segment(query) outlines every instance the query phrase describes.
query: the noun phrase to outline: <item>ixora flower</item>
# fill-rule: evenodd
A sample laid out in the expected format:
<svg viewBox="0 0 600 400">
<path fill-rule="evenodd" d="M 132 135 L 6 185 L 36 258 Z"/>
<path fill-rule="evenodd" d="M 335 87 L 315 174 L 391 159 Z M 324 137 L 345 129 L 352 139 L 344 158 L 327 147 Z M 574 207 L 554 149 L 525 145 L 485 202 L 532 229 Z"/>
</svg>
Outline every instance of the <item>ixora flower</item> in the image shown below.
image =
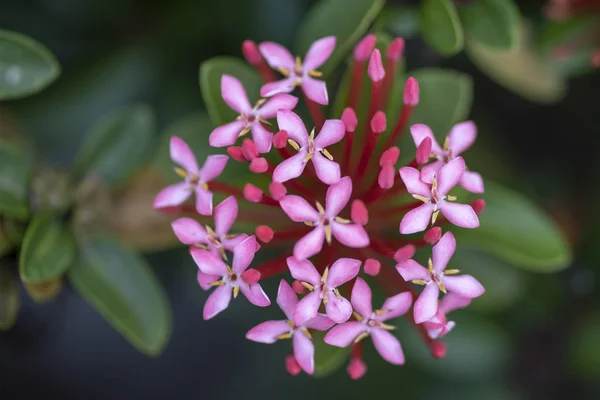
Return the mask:
<svg viewBox="0 0 600 400">
<path fill-rule="evenodd" d="M 392 41 L 386 50 L 375 48 L 376 36 L 368 34 L 354 49 L 346 97 L 335 102 L 344 107 L 339 119 L 325 119 L 321 106 L 329 102 L 325 83 L 317 70 L 332 53 L 336 38 L 328 37 L 313 42 L 303 62 L 275 43 L 243 42 L 243 55 L 264 81 L 261 94 L 265 98 L 252 108 L 239 78 L 223 74 L 221 84 L 223 100 L 240 115 L 238 119 L 212 131 L 209 141 L 213 147 L 227 147 L 227 154 L 237 163 L 249 168 L 252 174 L 240 175 L 235 184 L 214 180 L 224 168 L 228 156 L 211 156 L 200 170 L 188 147 L 179 138 L 172 138 L 171 157 L 184 168 L 178 171 L 187 181 L 164 190 L 158 195 L 154 206 L 168 215 L 178 214 L 172 224 L 175 234 L 189 249 L 199 269 L 198 282 L 204 291 L 214 288 L 204 307 L 204 319 L 210 319 L 225 309 L 240 290 L 253 305 L 264 307 L 270 303 L 260 284 L 271 277 L 280 280 L 277 302 L 286 315 L 286 320 L 262 322 L 245 335 L 250 340 L 269 344 L 281 339 L 293 339 L 293 353 L 285 358 L 285 368 L 292 374 L 317 372 L 311 330 L 328 331 L 323 346 L 351 347 L 347 371 L 352 379 L 360 379 L 367 371 L 363 356 L 364 337 L 370 336 L 379 354 L 392 364 L 404 364 L 404 353 L 388 322 L 408 312 L 417 293 L 409 282 L 425 286 L 407 319 L 436 358 L 444 357 L 446 345 L 439 340 L 455 326 L 445 315 L 453 309 L 465 306 L 484 290 L 471 276 L 451 276 L 458 271 L 445 269 L 457 243 L 447 229 L 450 224 L 471 228 L 479 227 L 478 215 L 486 205 L 480 198 L 469 204 L 457 204 L 448 192 L 457 184 L 468 185 L 462 152 L 475 140 L 475 128 L 471 122 L 456 125 L 442 149 L 428 130 L 414 125 L 412 132 L 417 147 L 412 163 L 398 167 L 401 151 L 397 146 L 415 107 L 419 107 L 419 85 L 414 76 L 398 83 L 404 42 L 400 37 Z M 434 246 L 429 270 L 412 260 L 417 247 Z M 294 109 L 298 100 L 287 93 L 300 85 L 310 120 Z M 384 292 L 387 299 L 380 310 L 371 309 L 371 287 Z M 214 208 L 214 231 L 211 202 L 207 202 L 208 189 L 224 200 Z M 191 192 L 197 191 L 199 208 L 185 202 Z M 270 131 L 266 119 L 277 117 L 277 130 Z M 400 110 L 389 105 L 390 99 L 403 100 Z M 392 109 L 399 114 L 395 121 L 382 110 Z M 237 137 L 251 131 L 252 135 L 236 145 Z M 251 266 L 256 252 L 261 252 L 261 261 Z M 286 76 L 278 82 L 272 67 Z M 426 230 L 420 237 L 401 236 Z M 450 292 L 438 302 L 439 290 Z M 367 107 L 357 116 L 357 107 L 366 103 Z M 407 203 L 403 200 L 412 196 L 417 200 Z M 370 276 L 367 285 L 362 274 Z M 235 224 L 246 229 L 234 230 Z M 360 93 L 369 86 L 370 93 Z M 402 86 L 402 93 L 392 92 Z"/>
<path fill-rule="evenodd" d="M 371 290 L 364 280 L 357 278 L 352 291 L 351 300 L 357 321 L 348 322 L 336 326 L 325 336 L 324 341 L 328 344 L 339 347 L 346 347 L 358 342 L 366 337 L 371 336 L 376 349 L 385 360 L 393 364 L 401 365 L 405 363 L 405 357 L 399 341 L 390 331 L 395 328 L 385 322 L 389 320 L 405 314 L 410 307 L 412 300 L 411 292 L 403 292 L 387 299 L 380 310 L 372 310 Z"/>
<path fill-rule="evenodd" d="M 180 205 L 188 199 L 194 191 L 196 194 L 196 210 L 202 215 L 211 215 L 213 207 L 212 202 L 213 195 L 209 188 L 208 183 L 218 177 L 224 169 L 228 161 L 228 157 L 223 155 L 214 155 L 208 156 L 204 165 L 199 168 L 195 157 L 188 145 L 181 139 L 174 136 L 170 142 L 170 151 L 171 159 L 183 168 L 176 168 L 176 173 L 185 179 L 184 182 L 169 186 L 161 191 L 157 196 L 152 206 L 157 209 Z"/>
<path fill-rule="evenodd" d="M 260 324 L 253 328 L 246 334 L 246 338 L 256 342 L 269 344 L 281 339 L 292 339 L 293 345 L 294 359 L 305 372 L 309 374 L 314 374 L 314 346 L 310 329 L 321 331 L 329 330 L 335 323 L 323 314 L 316 314 L 311 318 L 300 324 L 296 323 L 293 317 L 298 304 L 298 299 L 296 294 L 286 281 L 281 279 L 277 296 L 277 303 L 286 316 L 286 320 L 267 321 Z"/>
<path fill-rule="evenodd" d="M 460 272 L 455 269 L 446 270 L 449 261 L 455 251 L 456 245 L 455 236 L 450 232 L 446 232 L 433 248 L 432 255 L 426 268 L 415 261 L 411 259 L 398 263 L 396 268 L 404 280 L 425 286 L 414 306 L 414 318 L 416 323 L 423 323 L 434 317 L 438 310 L 438 302 L 439 292 L 456 294 L 463 297 L 470 298 L 481 296 L 484 292 L 484 288 L 476 279 L 469 275 L 452 276 Z"/>
<path fill-rule="evenodd" d="M 284 75 L 285 79 L 279 81 L 266 83 L 261 89 L 261 96 L 267 97 L 280 93 L 288 93 L 294 90 L 295 86 L 300 86 L 307 98 L 321 105 L 327 105 L 329 101 L 325 82 L 317 79 L 323 75 L 317 69 L 325 63 L 332 53 L 335 47 L 336 41 L 335 37 L 325 37 L 314 42 L 309 49 L 303 63 L 300 57 L 295 58 L 289 51 L 279 44 L 271 42 L 260 43 L 259 48 L 261 53 L 269 65 Z"/>
<path fill-rule="evenodd" d="M 273 133 L 266 129 L 264 124 L 270 124 L 267 120 L 275 117 L 278 110 L 290 110 L 294 108 L 299 100 L 296 97 L 285 94 L 276 95 L 267 100 L 263 99 L 259 100 L 254 107 L 251 106 L 243 86 L 237 78 L 227 75 L 223 75 L 221 81 L 221 86 L 222 96 L 226 103 L 234 110 L 240 114 L 236 120 L 232 122 L 221 126 L 212 131 L 209 137 L 209 142 L 212 147 L 222 147 L 232 145 L 236 142 L 237 138 L 242 136 L 251 131 L 253 140 L 259 153 L 267 153 L 271 148 L 273 137 Z"/>
</svg>

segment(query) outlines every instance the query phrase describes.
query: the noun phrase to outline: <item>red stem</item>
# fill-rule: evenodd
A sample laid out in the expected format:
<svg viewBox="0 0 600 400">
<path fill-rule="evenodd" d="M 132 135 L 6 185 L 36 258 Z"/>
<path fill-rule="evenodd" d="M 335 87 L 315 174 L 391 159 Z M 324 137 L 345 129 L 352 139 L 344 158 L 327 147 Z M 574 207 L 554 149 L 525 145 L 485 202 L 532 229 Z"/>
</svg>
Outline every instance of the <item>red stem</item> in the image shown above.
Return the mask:
<svg viewBox="0 0 600 400">
<path fill-rule="evenodd" d="M 212 181 L 208 183 L 208 185 L 210 190 L 217 192 L 236 196 L 237 197 L 243 197 L 243 193 L 242 189 L 223 183 L 218 182 L 214 181 Z"/>
<path fill-rule="evenodd" d="M 345 176 L 349 173 L 350 167 L 350 161 L 352 153 L 354 134 L 354 132 L 346 132 L 345 139 L 345 143 L 344 156 L 342 166 L 342 175 Z"/>
<path fill-rule="evenodd" d="M 325 121 L 324 115 L 320 107 L 320 105 L 309 99 L 303 91 L 304 99 L 310 114 L 317 129 L 317 131 L 320 131 Z"/>
<path fill-rule="evenodd" d="M 284 255 L 271 260 L 267 261 L 254 268 L 261 272 L 261 280 L 267 279 L 274 276 L 278 275 L 286 271 L 287 266 L 285 261 L 288 255 Z"/>
<path fill-rule="evenodd" d="M 401 113 L 397 122 L 384 145 L 381 149 L 386 149 L 392 146 L 397 142 L 401 135 L 412 113 L 414 106 L 404 104 L 402 108 Z"/>
<path fill-rule="evenodd" d="M 359 100 L 362 89 L 362 81 L 363 73 L 365 62 L 363 61 L 354 60 L 352 67 L 352 72 L 351 85 L 349 94 L 348 99 L 348 104 L 347 106 L 354 109 L 357 110 Z"/>
</svg>

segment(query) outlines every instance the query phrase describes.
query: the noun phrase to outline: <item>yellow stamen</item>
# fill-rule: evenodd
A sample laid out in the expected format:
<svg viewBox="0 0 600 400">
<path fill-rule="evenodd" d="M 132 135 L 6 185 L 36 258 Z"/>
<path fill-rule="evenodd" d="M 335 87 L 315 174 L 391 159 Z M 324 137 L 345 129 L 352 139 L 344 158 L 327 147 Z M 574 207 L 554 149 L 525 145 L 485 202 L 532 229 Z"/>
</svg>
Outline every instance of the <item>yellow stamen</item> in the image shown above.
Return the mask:
<svg viewBox="0 0 600 400">
<path fill-rule="evenodd" d="M 261 107 L 267 100 L 262 98 L 258 100 L 255 106 L 255 108 Z"/>
<path fill-rule="evenodd" d="M 333 156 L 329 153 L 327 149 L 322 149 L 321 151 L 323 155 L 329 159 L 329 160 L 333 161 Z"/>
<path fill-rule="evenodd" d="M 437 210 L 432 214 L 431 223 L 432 227 L 435 223 L 440 212 L 441 211 Z"/>
<path fill-rule="evenodd" d="M 420 285 L 426 285 L 427 283 L 426 281 L 422 280 L 412 280 L 412 283 Z"/>
<path fill-rule="evenodd" d="M 317 201 L 316 200 L 316 204 L 317 210 L 318 210 L 320 214 L 324 214 L 325 212 L 325 210 L 321 204 Z"/>
<path fill-rule="evenodd" d="M 209 185 L 207 183 L 203 182 L 202 181 L 201 186 L 202 186 L 204 190 L 208 191 L 209 189 Z"/>
<path fill-rule="evenodd" d="M 281 335 L 276 338 L 281 340 L 285 339 L 291 339 L 292 337 L 292 333 L 290 332 L 288 333 L 286 333 Z"/>
<path fill-rule="evenodd" d="M 448 135 L 445 139 L 443 147 L 444 150 L 447 151 L 449 147 L 449 138 Z"/>
<path fill-rule="evenodd" d="M 288 139 L 288 143 L 297 151 L 301 148 L 300 147 L 298 143 L 291 139 Z"/>
<path fill-rule="evenodd" d="M 394 326 L 390 325 L 382 323 L 381 323 L 379 327 L 384 329 L 387 330 L 394 330 L 397 328 Z"/>
<path fill-rule="evenodd" d="M 228 264 L 226 264 L 227 272 L 228 270 L 228 275 L 232 275 L 233 273 L 232 269 L 231 268 Z"/>
<path fill-rule="evenodd" d="M 223 286 L 224 284 L 224 282 L 220 280 L 214 282 L 213 283 L 212 281 L 211 286 Z"/>
<path fill-rule="evenodd" d="M 335 288 L 334 293 L 338 299 L 341 299 L 342 297 L 338 289 L 336 289 Z"/>
<path fill-rule="evenodd" d="M 430 201 L 430 199 L 426 198 L 426 197 L 415 194 L 413 194 L 413 197 L 416 199 L 421 201 L 425 203 L 429 203 Z"/>
<path fill-rule="evenodd" d="M 217 238 L 217 236 L 216 234 L 210 226 L 206 225 L 205 224 L 205 228 L 207 232 L 211 237 L 216 238 Z"/>
<path fill-rule="evenodd" d="M 352 222 L 351 220 L 339 217 L 334 217 L 335 221 L 344 224 L 350 224 Z"/>
<path fill-rule="evenodd" d="M 296 63 L 296 71 L 300 71 L 302 68 L 302 61 L 300 57 L 298 55 L 295 59 Z"/>
<path fill-rule="evenodd" d="M 312 340 L 312 336 L 307 328 L 303 328 L 301 329 L 304 334 L 310 339 Z"/>
<path fill-rule="evenodd" d="M 207 250 L 209 249 L 207 245 L 199 243 L 197 243 L 193 245 L 195 247 L 203 250 Z"/>
<path fill-rule="evenodd" d="M 321 282 L 324 283 L 326 282 L 328 276 L 329 268 L 330 267 L 326 267 L 323 274 L 321 278 Z"/>
<path fill-rule="evenodd" d="M 438 285 L 438 286 L 441 292 L 442 291 L 445 295 L 447 292 L 445 286 L 444 287 L 443 283 L 440 282 Z"/>
<path fill-rule="evenodd" d="M 302 79 L 301 78 L 297 78 L 297 80 L 296 78 L 292 84 L 292 86 L 298 86 L 302 83 Z"/>
<path fill-rule="evenodd" d="M 456 201 L 457 199 L 457 197 L 456 196 L 448 195 L 447 197 L 446 195 L 446 200 L 451 201 Z"/>
<path fill-rule="evenodd" d="M 240 286 L 234 286 L 233 291 L 233 297 L 236 298 L 237 298 L 238 295 L 240 290 L 239 287 Z"/>
<path fill-rule="evenodd" d="M 311 132 L 309 136 L 309 141 L 313 141 L 315 136 L 315 129 L 314 127 L 311 131 Z"/>
<path fill-rule="evenodd" d="M 353 315 L 358 322 L 363 321 L 363 317 L 355 311 L 354 310 Z"/>
<path fill-rule="evenodd" d="M 314 223 L 309 221 L 304 221 L 304 224 L 310 227 L 313 227 L 314 225 Z"/>
<path fill-rule="evenodd" d="M 259 121 L 267 125 L 272 125 L 271 122 L 270 122 L 262 117 L 258 117 Z"/>
<path fill-rule="evenodd" d="M 369 336 L 370 335 L 366 332 L 363 332 L 355 338 L 354 343 L 356 344 L 358 343 L 365 338 Z"/>
<path fill-rule="evenodd" d="M 277 70 L 283 75 L 287 77 L 288 75 L 289 77 L 290 71 L 282 67 L 277 67 Z"/>
<path fill-rule="evenodd" d="M 326 296 L 322 298 L 322 301 L 325 306 L 327 305 L 328 301 L 328 296 Z"/>
<path fill-rule="evenodd" d="M 433 271 L 433 265 L 432 258 L 429 258 L 428 261 L 428 268 L 430 273 L 434 272 Z"/>
<path fill-rule="evenodd" d="M 301 284 L 310 291 L 313 291 L 314 289 L 314 287 L 310 284 L 306 282 L 304 282 L 302 280 Z"/>
<path fill-rule="evenodd" d="M 391 310 L 383 309 L 377 309 L 376 311 L 375 309 L 375 314 L 378 315 L 382 315 L 387 313 Z"/>
<path fill-rule="evenodd" d="M 251 129 L 250 127 L 245 127 L 245 129 L 244 127 L 240 133 L 239 133 L 238 137 L 241 137 L 247 134 Z"/>
<path fill-rule="evenodd" d="M 183 178 L 185 178 L 187 177 L 187 173 L 184 169 L 176 167 L 174 169 L 176 173 L 176 174 Z"/>
<path fill-rule="evenodd" d="M 452 275 L 460 273 L 460 270 L 458 269 L 448 269 L 450 270 L 445 270 L 444 273 L 446 275 Z"/>
<path fill-rule="evenodd" d="M 326 240 L 329 245 L 331 245 L 332 241 L 332 232 L 331 227 L 330 225 L 326 225 L 325 228 L 325 234 Z"/>
<path fill-rule="evenodd" d="M 434 176 L 432 186 L 432 191 L 435 190 L 437 190 L 438 185 L 437 180 L 437 176 Z"/>
<path fill-rule="evenodd" d="M 290 320 L 286 320 L 286 322 L 289 326 L 294 327 L 295 327 L 295 326 L 294 322 Z"/>
<path fill-rule="evenodd" d="M 225 238 L 230 239 L 237 238 L 235 237 L 239 236 L 239 234 L 229 234 L 225 235 Z"/>
<path fill-rule="evenodd" d="M 312 77 L 313 77 L 317 78 L 322 77 L 323 73 L 319 71 L 315 70 L 311 70 L 313 71 L 309 71 L 308 74 Z"/>
<path fill-rule="evenodd" d="M 225 250 L 221 245 L 220 247 L 219 245 L 218 250 L 221 256 L 224 261 L 228 261 L 225 251 Z"/>
<path fill-rule="evenodd" d="M 309 161 L 313 156 L 313 153 L 308 153 L 308 155 L 304 158 L 303 162 L 305 163 Z"/>
</svg>

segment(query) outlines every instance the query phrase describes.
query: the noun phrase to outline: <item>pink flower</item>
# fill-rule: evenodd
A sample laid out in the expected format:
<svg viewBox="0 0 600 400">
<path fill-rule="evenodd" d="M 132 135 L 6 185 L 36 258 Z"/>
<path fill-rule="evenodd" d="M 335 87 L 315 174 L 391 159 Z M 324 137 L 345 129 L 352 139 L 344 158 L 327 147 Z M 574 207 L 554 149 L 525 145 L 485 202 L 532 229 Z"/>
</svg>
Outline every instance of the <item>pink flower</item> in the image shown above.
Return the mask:
<svg viewBox="0 0 600 400">
<path fill-rule="evenodd" d="M 419 171 L 411 167 L 404 167 L 400 169 L 400 175 L 408 191 L 415 198 L 425 203 L 407 213 L 401 221 L 399 231 L 403 234 L 409 234 L 425 230 L 431 220 L 432 225 L 440 212 L 454 225 L 465 228 L 475 228 L 479 226 L 479 220 L 471 205 L 453 203 L 449 202 L 457 199 L 447 194 L 461 179 L 465 170 L 465 164 L 462 156 L 452 160 L 442 167 L 433 178 L 431 186 L 422 181 Z"/>
<path fill-rule="evenodd" d="M 322 314 L 318 314 L 301 325 L 293 323 L 293 315 L 297 305 L 298 301 L 296 294 L 286 281 L 281 279 L 277 297 L 277 303 L 286 316 L 287 320 L 266 321 L 254 327 L 246 334 L 246 338 L 255 342 L 271 344 L 280 339 L 293 339 L 294 358 L 304 371 L 309 374 L 314 374 L 314 346 L 309 329 L 313 329 L 321 331 L 329 329 L 335 323 Z"/>
<path fill-rule="evenodd" d="M 419 324 L 429 320 L 435 316 L 438 310 L 438 301 L 439 291 L 451 293 L 468 298 L 474 298 L 482 295 L 485 291 L 483 287 L 476 279 L 469 275 L 451 276 L 458 273 L 458 270 L 445 270 L 451 257 L 455 253 L 456 243 L 454 236 L 451 232 L 447 232 L 432 249 L 432 256 L 429 260 L 429 268 L 424 267 L 411 259 L 398 263 L 396 267 L 401 276 L 407 281 L 426 286 L 414 304 L 414 315 L 415 323 Z"/>
<path fill-rule="evenodd" d="M 292 277 L 300 281 L 311 293 L 304 297 L 298 304 L 293 315 L 293 319 L 296 325 L 301 325 L 317 315 L 321 302 L 325 305 L 326 313 L 329 318 L 336 323 L 346 322 L 352 314 L 352 307 L 349 301 L 341 296 L 337 288 L 357 276 L 361 263 L 358 259 L 340 258 L 332 264 L 331 268 L 327 267 L 322 277 L 310 261 L 306 260 L 300 260 L 288 256 L 287 263 Z"/>
<path fill-rule="evenodd" d="M 339 347 L 347 347 L 361 340 L 367 336 L 371 336 L 376 349 L 385 360 L 393 364 L 402 365 L 406 361 L 399 341 L 390 332 L 394 327 L 384 323 L 390 319 L 395 318 L 406 313 L 410 307 L 412 298 L 410 292 L 403 292 L 387 299 L 380 310 L 372 310 L 371 289 L 364 280 L 358 277 L 352 291 L 351 302 L 354 308 L 357 321 L 348 322 L 336 326 L 328 332 L 324 339 L 327 344 Z"/>
<path fill-rule="evenodd" d="M 477 133 L 476 125 L 471 121 L 466 121 L 457 124 L 452 128 L 444 143 L 443 149 L 438 143 L 432 131 L 427 125 L 419 124 L 411 125 L 410 131 L 417 148 L 425 138 L 431 138 L 431 151 L 433 156 L 438 160 L 424 167 L 421 172 L 421 179 L 425 182 L 431 184 L 434 176 L 445 164 L 454 159 L 470 147 L 474 143 Z M 467 190 L 474 193 L 484 193 L 484 187 L 483 179 L 479 173 L 466 170 L 458 183 Z"/>
<path fill-rule="evenodd" d="M 180 205 L 188 199 L 194 191 L 196 194 L 196 210 L 202 215 L 212 215 L 212 200 L 213 194 L 209 190 L 208 183 L 218 177 L 224 169 L 228 161 L 228 157 L 224 155 L 214 155 L 208 156 L 204 165 L 199 170 L 196 159 L 188 145 L 179 137 L 173 136 L 170 142 L 170 151 L 171 159 L 183 168 L 176 168 L 175 171 L 186 180 L 183 182 L 169 186 L 161 191 L 156 197 L 152 206 L 156 209 Z"/>
<path fill-rule="evenodd" d="M 340 141 L 345 136 L 345 126 L 341 120 L 326 120 L 316 139 L 314 129 L 309 136 L 304 124 L 298 115 L 291 111 L 282 110 L 277 113 L 277 120 L 280 129 L 286 131 L 288 138 L 288 142 L 298 153 L 280 163 L 273 172 L 273 181 L 281 183 L 296 178 L 302 174 L 308 162 L 312 162 L 318 177 L 324 184 L 333 184 L 339 181 L 341 173 L 339 164 L 333 161 L 333 158 L 326 148 Z"/>
<path fill-rule="evenodd" d="M 344 177 L 337 183 L 328 188 L 326 196 L 326 209 L 318 201 L 316 204 L 318 211 L 313 208 L 305 199 L 295 195 L 287 195 L 279 202 L 283 210 L 294 222 L 303 222 L 310 226 L 314 226 L 314 229 L 299 240 L 294 247 L 293 256 L 298 259 L 306 259 L 320 252 L 325 240 L 330 244 L 333 237 L 346 246 L 356 248 L 361 248 L 369 245 L 369 237 L 363 226 L 351 223 L 351 221 L 337 216 L 349 201 L 352 190 L 352 180 L 348 177 Z"/>
<path fill-rule="evenodd" d="M 429 320 L 423 323 L 424 326 L 427 330 L 429 336 L 433 339 L 441 338 L 451 331 L 455 325 L 455 321 L 447 321 L 446 314 L 456 309 L 463 308 L 469 305 L 472 299 L 460 296 L 454 293 L 450 293 L 442 298 L 439 304 L 436 314 Z"/>
<path fill-rule="evenodd" d="M 225 251 L 232 251 L 240 243 L 249 236 L 245 234 L 228 234 L 229 231 L 235 221 L 238 211 L 238 203 L 234 196 L 230 196 L 214 208 L 215 230 L 211 229 L 209 226 L 203 227 L 196 221 L 190 218 L 181 218 L 172 222 L 172 227 L 177 238 L 184 244 L 197 247 L 209 251 L 216 256 L 220 256 L 227 260 Z"/>
<path fill-rule="evenodd" d="M 286 77 L 282 80 L 268 83 L 262 86 L 261 91 L 261 96 L 268 97 L 278 93 L 290 93 L 297 86 L 301 86 L 304 93 L 309 99 L 319 104 L 328 105 L 328 96 L 325 82 L 313 78 L 318 78 L 323 75 L 316 69 L 325 63 L 332 53 L 335 47 L 336 41 L 335 37 L 329 36 L 318 40 L 312 44 L 307 53 L 303 63 L 300 57 L 294 58 L 292 54 L 284 47 L 274 42 L 264 42 L 259 45 L 259 49 L 269 65 Z"/>
<path fill-rule="evenodd" d="M 227 124 L 218 127 L 211 132 L 209 139 L 209 144 L 214 147 L 222 147 L 232 145 L 236 142 L 237 138 L 251 131 L 254 143 L 260 153 L 267 153 L 271 148 L 273 134 L 265 128 L 263 124 L 270 124 L 267 120 L 275 117 L 278 110 L 282 109 L 289 110 L 293 109 L 296 105 L 298 101 L 297 97 L 285 94 L 278 95 L 273 97 L 268 100 L 262 99 L 258 101 L 254 107 L 250 105 L 244 88 L 240 81 L 232 76 L 227 75 L 223 75 L 221 81 L 221 88 L 222 96 L 226 103 L 234 110 L 240 114 L 236 120 Z"/>
<path fill-rule="evenodd" d="M 258 283 L 248 283 L 244 281 L 244 273 L 254 258 L 257 243 L 254 236 L 250 236 L 235 247 L 233 251 L 234 255 L 231 268 L 219 257 L 206 250 L 198 248 L 192 248 L 190 252 L 199 269 L 198 280 L 201 286 L 206 290 L 213 285 L 217 287 L 211 294 L 205 304 L 203 314 L 205 320 L 212 318 L 228 307 L 232 296 L 236 298 L 240 290 L 252 304 L 262 307 L 270 306 L 270 301 Z"/>
</svg>

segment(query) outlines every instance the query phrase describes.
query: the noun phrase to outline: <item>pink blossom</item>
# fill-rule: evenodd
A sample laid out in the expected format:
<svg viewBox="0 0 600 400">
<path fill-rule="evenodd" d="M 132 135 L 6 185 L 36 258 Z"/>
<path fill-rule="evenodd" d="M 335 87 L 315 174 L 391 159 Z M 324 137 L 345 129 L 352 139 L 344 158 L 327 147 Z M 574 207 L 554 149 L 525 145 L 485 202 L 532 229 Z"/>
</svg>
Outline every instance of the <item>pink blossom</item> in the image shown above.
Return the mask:
<svg viewBox="0 0 600 400">
<path fill-rule="evenodd" d="M 173 136 L 170 142 L 170 154 L 173 161 L 182 167 L 174 169 L 178 175 L 184 178 L 184 182 L 175 184 L 167 187 L 160 192 L 156 197 L 153 204 L 155 209 L 177 206 L 185 202 L 194 191 L 196 194 L 196 210 L 202 215 L 211 215 L 213 207 L 212 202 L 213 195 L 209 188 L 208 183 L 218 177 L 223 172 L 229 158 L 225 155 L 214 155 L 208 156 L 202 168 L 198 168 L 197 162 L 195 157 L 188 145 L 179 137 Z"/>
<path fill-rule="evenodd" d="M 238 212 L 238 203 L 234 196 L 230 196 L 214 208 L 215 230 L 211 229 L 209 226 L 203 227 L 196 221 L 190 218 L 181 218 L 172 222 L 172 227 L 177 238 L 184 244 L 197 247 L 201 249 L 208 250 L 213 254 L 227 260 L 225 251 L 233 251 L 236 246 L 249 236 L 245 234 L 229 234 L 230 229 L 234 223 Z"/>
<path fill-rule="evenodd" d="M 296 325 L 301 325 L 317 315 L 321 302 L 325 305 L 326 313 L 329 318 L 336 323 L 346 322 L 352 314 L 352 307 L 349 301 L 340 295 L 338 287 L 356 277 L 359 272 L 361 263 L 358 259 L 340 258 L 332 264 L 331 268 L 327 267 L 322 277 L 310 261 L 306 260 L 300 260 L 288 256 L 287 263 L 292 277 L 300 281 L 311 293 L 304 297 L 298 304 L 293 315 L 293 319 Z"/>
<path fill-rule="evenodd" d="M 308 161 L 312 162 L 318 177 L 324 184 L 333 184 L 339 181 L 341 173 L 339 164 L 333 161 L 333 157 L 325 148 L 341 141 L 345 134 L 345 125 L 340 119 L 326 120 L 319 134 L 315 137 L 314 129 L 309 135 L 300 117 L 292 111 L 282 110 L 277 113 L 278 127 L 287 132 L 289 143 L 298 153 L 280 163 L 273 172 L 273 181 L 281 183 L 299 177 L 305 169 Z"/>
<path fill-rule="evenodd" d="M 454 293 L 450 293 L 442 298 L 439 304 L 436 314 L 429 320 L 423 323 L 424 326 L 427 330 L 429 336 L 433 339 L 437 339 L 443 337 L 453 329 L 455 325 L 455 321 L 448 321 L 446 316 L 450 312 L 457 309 L 466 307 L 470 304 L 471 300 L 470 298 L 460 296 Z"/>
<path fill-rule="evenodd" d="M 447 194 L 461 179 L 465 170 L 465 164 L 462 156 L 452 160 L 442 167 L 433 178 L 432 184 L 430 185 L 422 181 L 419 171 L 411 167 L 404 167 L 400 169 L 400 175 L 409 193 L 424 203 L 406 214 L 401 221 L 399 231 L 403 234 L 410 234 L 425 230 L 431 220 L 432 225 L 440 212 L 454 225 L 465 228 L 475 228 L 479 226 L 479 220 L 471 205 L 451 203 L 456 198 Z"/>
<path fill-rule="evenodd" d="M 470 147 L 475 141 L 477 133 L 476 125 L 471 121 L 466 121 L 457 124 L 452 128 L 444 143 L 444 147 L 440 147 L 431 129 L 426 125 L 421 124 L 411 125 L 410 131 L 417 148 L 425 138 L 431 138 L 431 153 L 438 160 L 422 168 L 421 179 L 427 183 L 432 183 L 434 175 L 447 163 L 457 157 Z M 474 193 L 484 193 L 484 187 L 483 179 L 479 173 L 466 170 L 458 183 L 467 190 Z"/>
<path fill-rule="evenodd" d="M 407 281 L 425 286 L 414 306 L 414 318 L 416 323 L 422 323 L 431 319 L 435 316 L 438 310 L 438 301 L 439 291 L 446 293 L 453 293 L 462 297 L 473 298 L 480 296 L 485 292 L 484 288 L 476 279 L 469 275 L 451 276 L 458 273 L 458 270 L 446 270 L 449 261 L 455 251 L 456 243 L 454 236 L 451 232 L 446 232 L 432 250 L 432 256 L 429 260 L 429 267 L 426 268 L 411 259 L 399 262 L 396 267 L 401 276 Z"/>
<path fill-rule="evenodd" d="M 295 195 L 287 195 L 279 202 L 283 210 L 294 222 L 302 222 L 315 228 L 298 241 L 294 247 L 293 256 L 298 259 L 306 259 L 320 252 L 325 240 L 330 244 L 333 236 L 340 242 L 348 247 L 361 248 L 369 245 L 369 237 L 363 226 L 351 223 L 351 221 L 337 216 L 349 201 L 352 191 L 352 180 L 348 177 L 344 177 L 337 183 L 328 188 L 326 196 L 326 208 L 317 202 L 317 211 L 304 199 Z"/>
<path fill-rule="evenodd" d="M 261 96 L 266 97 L 272 96 L 279 93 L 289 93 L 293 91 L 296 86 L 300 86 L 306 96 L 311 100 L 319 104 L 328 105 L 328 97 L 326 83 L 314 78 L 320 78 L 323 74 L 316 70 L 325 63 L 332 53 L 335 47 L 336 41 L 335 37 L 331 36 L 316 40 L 309 49 L 303 63 L 300 57 L 294 57 L 285 47 L 273 42 L 264 42 L 259 45 L 260 51 L 267 62 L 271 67 L 279 71 L 285 78 L 279 81 L 274 82 L 270 82 L 262 86 L 261 91 Z"/>
<path fill-rule="evenodd" d="M 317 314 L 312 318 L 301 324 L 297 324 L 293 322 L 293 315 L 298 303 L 298 299 L 294 291 L 286 281 L 281 279 L 277 297 L 277 303 L 286 316 L 287 320 L 281 320 L 267 321 L 260 324 L 251 329 L 246 335 L 247 339 L 257 342 L 270 344 L 280 339 L 293 339 L 294 357 L 296 361 L 305 372 L 309 374 L 314 374 L 314 346 L 309 329 L 313 329 L 321 331 L 328 329 L 335 323 L 322 314 Z"/>
<path fill-rule="evenodd" d="M 198 275 L 198 281 L 202 288 L 206 290 L 212 286 L 217 286 L 207 300 L 204 307 L 203 316 L 205 320 L 212 318 L 228 307 L 232 296 L 236 298 L 240 290 L 252 304 L 262 307 L 270 306 L 270 300 L 264 292 L 260 284 L 252 282 L 248 284 L 244 279 L 244 274 L 254 257 L 257 246 L 255 236 L 250 236 L 243 241 L 234 248 L 232 266 L 228 265 L 219 257 L 206 250 L 193 247 L 190 252 L 200 271 Z"/>
<path fill-rule="evenodd" d="M 367 336 L 371 336 L 376 349 L 385 360 L 393 364 L 400 365 L 404 364 L 405 360 L 400 343 L 394 335 L 388 332 L 395 328 L 385 323 L 389 319 L 395 318 L 406 313 L 410 307 L 412 299 L 411 292 L 403 292 L 387 299 L 380 310 L 372 310 L 371 290 L 364 280 L 358 277 L 352 291 L 351 300 L 357 321 L 348 322 L 336 326 L 328 332 L 324 339 L 327 344 L 339 347 L 347 347 L 361 340 Z"/>
<path fill-rule="evenodd" d="M 211 133 L 209 139 L 209 144 L 214 147 L 222 147 L 233 145 L 236 141 L 238 137 L 242 136 L 251 131 L 254 143 L 260 153 L 267 153 L 271 148 L 273 134 L 263 126 L 269 124 L 267 120 L 275 117 L 279 109 L 291 110 L 295 107 L 298 101 L 296 97 L 286 94 L 281 94 L 273 97 L 267 100 L 263 99 L 259 100 L 254 107 L 250 105 L 244 88 L 240 81 L 232 76 L 227 75 L 223 75 L 221 81 L 221 88 L 222 96 L 226 103 L 234 110 L 240 114 L 236 120 L 216 128 Z"/>
</svg>

